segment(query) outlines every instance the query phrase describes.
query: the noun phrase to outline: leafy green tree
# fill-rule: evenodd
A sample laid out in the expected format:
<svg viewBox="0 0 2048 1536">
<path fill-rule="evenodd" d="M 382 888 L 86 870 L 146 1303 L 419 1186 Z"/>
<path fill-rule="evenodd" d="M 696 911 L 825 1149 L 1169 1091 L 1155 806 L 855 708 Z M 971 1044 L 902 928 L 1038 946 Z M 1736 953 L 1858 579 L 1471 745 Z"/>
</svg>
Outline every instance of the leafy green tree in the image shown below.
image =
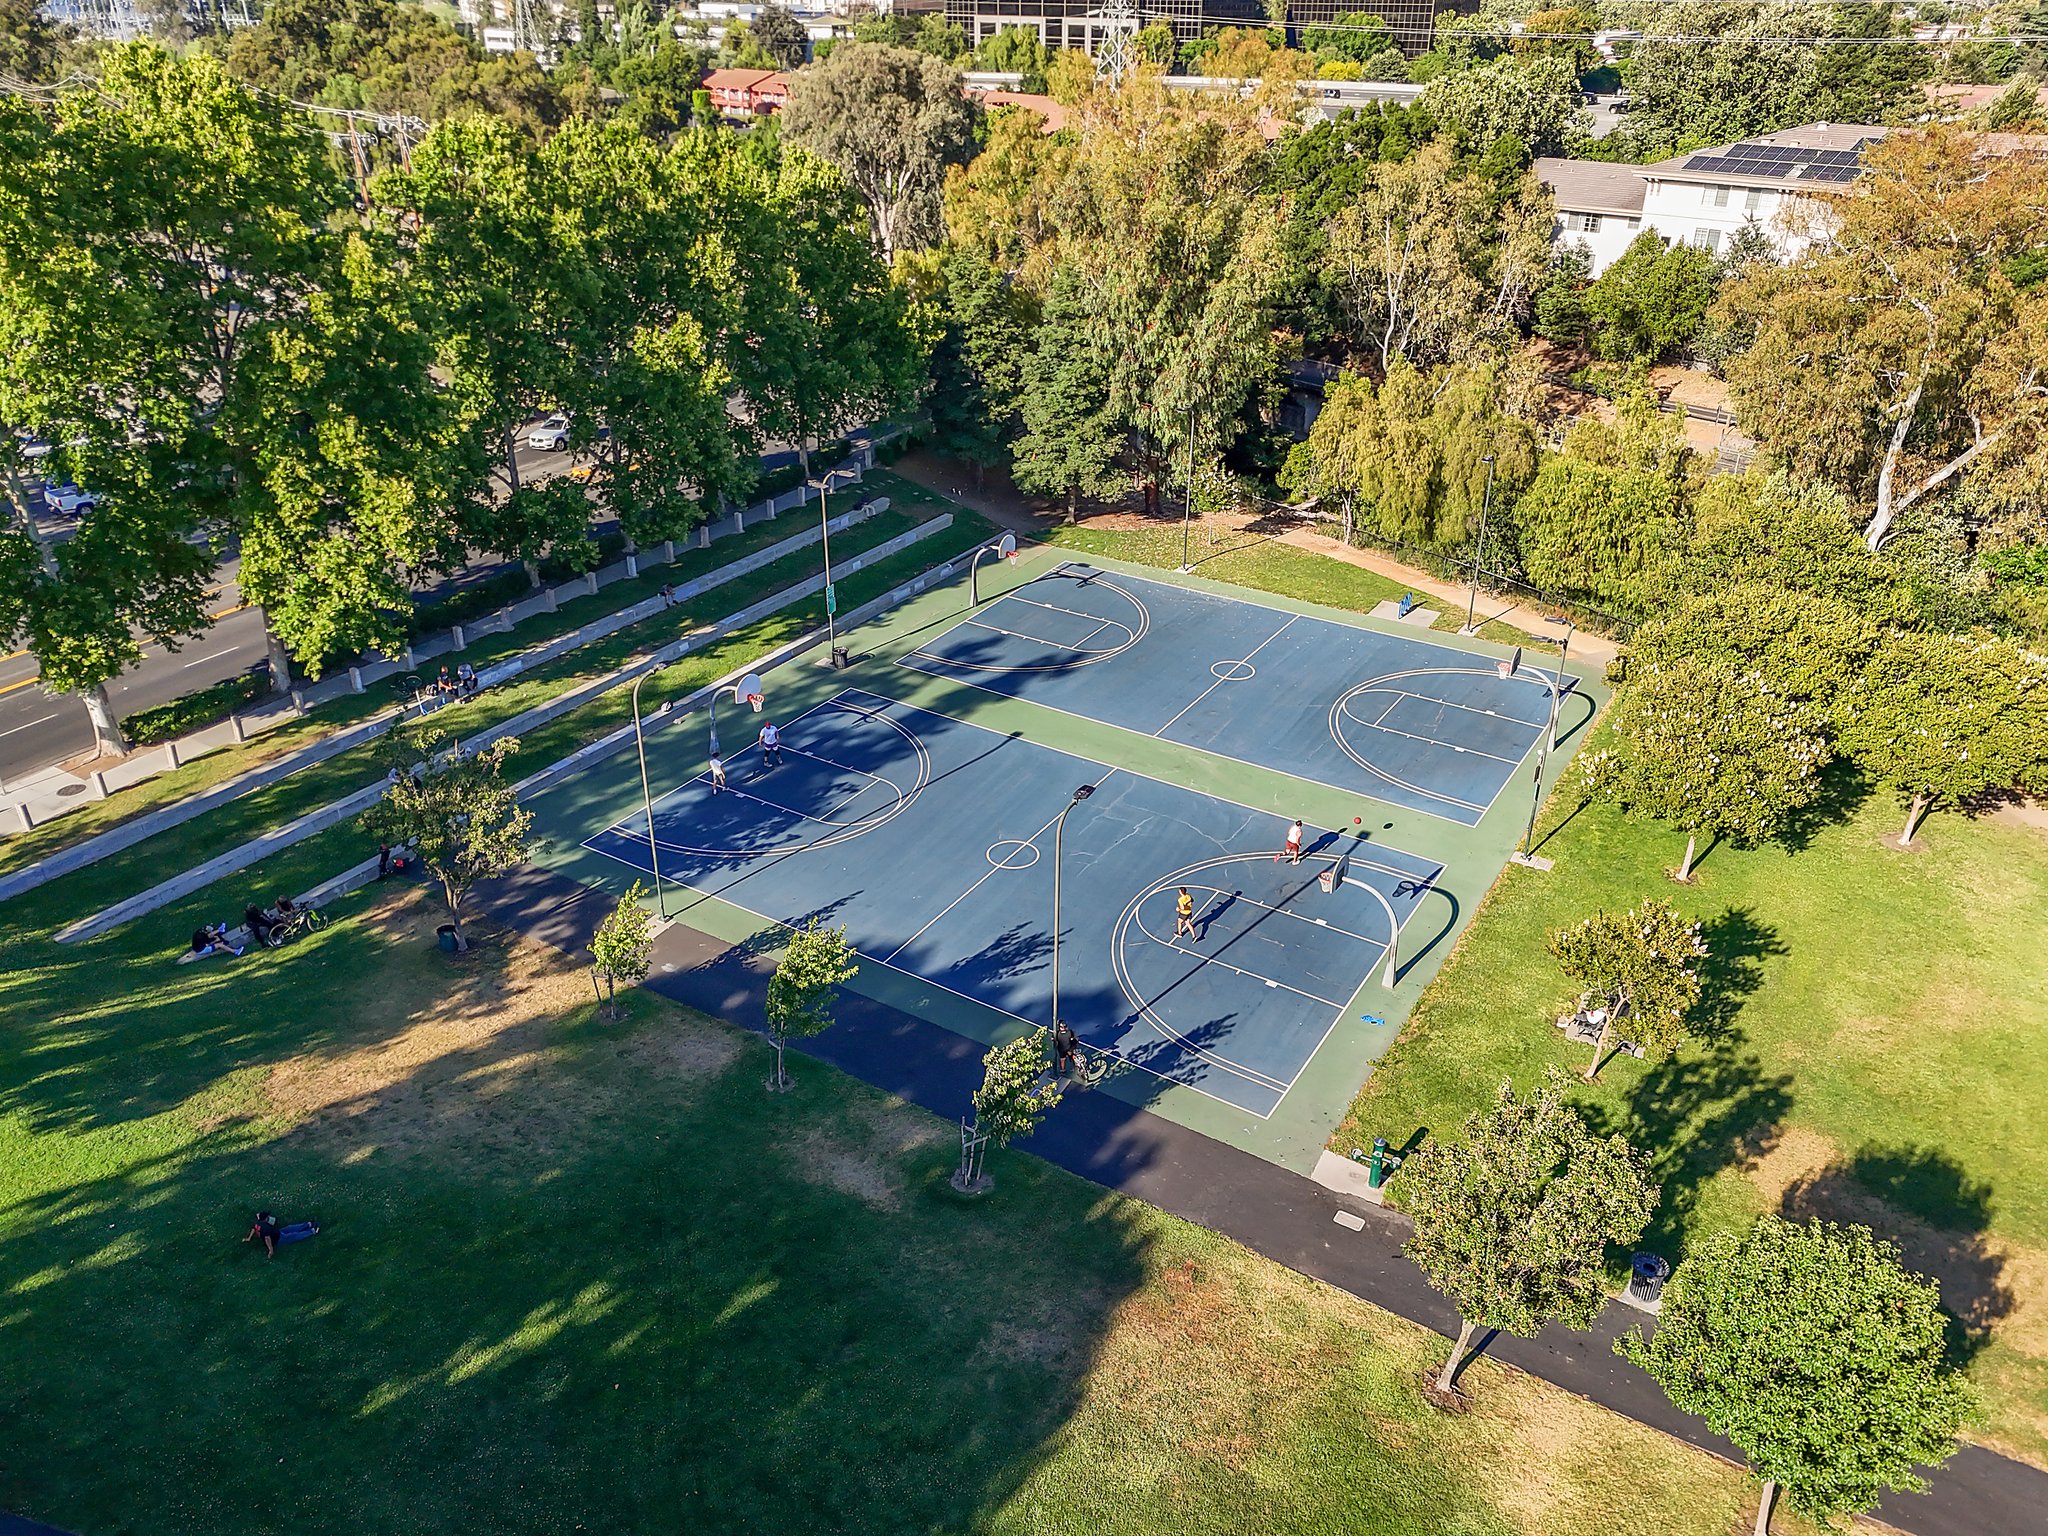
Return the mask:
<svg viewBox="0 0 2048 1536">
<path fill-rule="evenodd" d="M 1517 1098 L 1511 1083 L 1502 1082 L 1492 1106 L 1468 1116 L 1456 1141 L 1431 1140 L 1402 1166 L 1396 1186 L 1401 1207 L 1416 1224 L 1404 1251 L 1459 1311 L 1461 1329 L 1435 1385 L 1440 1393 L 1452 1391 L 1475 1332 L 1482 1327 L 1528 1337 L 1552 1320 L 1580 1330 L 1589 1326 L 1605 1302 L 1605 1250 L 1635 1241 L 1655 1208 L 1659 1187 L 1649 1178 L 1646 1159 L 1619 1135 L 1596 1137 L 1566 1100 L 1564 1075 L 1554 1071 L 1529 1098 Z"/>
<path fill-rule="evenodd" d="M 1592 323 L 1586 307 L 1586 294 L 1591 285 L 1591 254 L 1581 241 L 1555 248 L 1549 264 L 1533 295 L 1531 328 L 1536 335 L 1566 347 L 1581 345 Z"/>
<path fill-rule="evenodd" d="M 949 253 L 941 267 L 945 324 L 933 356 L 933 386 L 929 402 L 934 448 L 974 464 L 979 485 L 983 468 L 1003 461 L 1009 430 L 1023 392 L 1024 367 L 1033 347 L 1033 305 L 994 265 L 970 250 Z"/>
<path fill-rule="evenodd" d="M 594 974 L 605 982 L 608 1017 L 617 1019 L 616 986 L 622 981 L 633 986 L 650 973 L 652 944 L 651 919 L 642 902 L 648 892 L 637 878 L 596 928 L 591 941 Z"/>
<path fill-rule="evenodd" d="M 858 967 L 844 927 L 828 928 L 819 917 L 810 922 L 793 930 L 788 946 L 769 983 L 765 1006 L 765 1024 L 775 1052 L 775 1068 L 767 1083 L 772 1092 L 785 1092 L 795 1085 L 785 1070 L 785 1051 L 790 1040 L 814 1038 L 832 1025 L 833 990 L 857 975 Z"/>
<path fill-rule="evenodd" d="M 1704 250 L 1684 243 L 1667 245 L 1655 231 L 1646 228 L 1585 292 L 1585 311 L 1597 328 L 1598 345 L 1604 356 L 1654 363 L 1673 353 L 1697 336 L 1713 301 L 1714 257 Z"/>
<path fill-rule="evenodd" d="M 698 115 L 697 94 L 705 73 L 706 55 L 665 34 L 653 47 L 622 57 L 612 72 L 611 84 L 625 97 L 618 111 L 624 119 L 649 137 L 661 138 L 681 130 Z M 715 112 L 698 120 L 711 121 Z M 707 91 L 705 105 L 710 105 Z"/>
<path fill-rule="evenodd" d="M 1893 136 L 1866 153 L 1858 194 L 1831 206 L 1826 241 L 1783 267 L 1753 263 L 1728 287 L 1719 310 L 1726 320 L 1753 333 L 1754 343 L 1726 365 L 1732 398 L 1743 428 L 1781 465 L 1800 478 L 1843 486 L 1865 503 L 1865 541 L 1876 550 L 1891 537 L 1901 515 L 1931 497 L 1954 495 L 1958 507 L 1993 514 L 2038 506 L 2041 466 L 2048 441 L 2048 284 L 2016 280 L 2012 263 L 2041 247 L 2037 231 L 2048 223 L 2048 164 L 2032 156 L 1981 158 L 1975 136 L 1950 126 Z"/>
<path fill-rule="evenodd" d="M 47 468 L 105 496 L 103 508 L 59 548 L 24 514 L 24 465 L 9 466 L 16 521 L 0 543 L 0 625 L 37 653 L 45 687 L 82 696 L 105 750 L 124 745 L 103 689 L 150 638 L 173 644 L 204 627 L 212 535 L 238 529 L 251 546 L 244 589 L 266 612 L 276 672 L 284 672 L 278 632 L 303 656 L 317 657 L 330 619 L 349 635 L 377 627 L 367 616 L 393 584 L 392 566 L 440 547 L 418 527 L 439 480 L 429 469 L 437 432 L 409 297 L 391 290 L 368 243 L 334 223 L 344 192 L 315 143 L 227 77 L 215 61 L 135 44 L 108 50 L 96 85 L 64 93 L 51 113 L 9 106 L 0 119 L 0 413 L 0 420 L 55 443 Z M 295 536 L 300 555 L 314 539 L 346 538 L 312 613 L 300 613 L 273 574 L 268 548 Z"/>
<path fill-rule="evenodd" d="M 365 833 L 395 847 L 410 845 L 441 887 L 458 949 L 468 949 L 461 906 L 477 881 L 503 874 L 526 860 L 531 848 L 532 814 L 519 805 L 515 788 L 505 780 L 504 762 L 520 748 L 516 737 L 503 736 L 483 747 L 464 751 L 446 731 L 395 731 L 386 738 L 385 756 L 392 779 L 384 797 L 358 817 Z"/>
<path fill-rule="evenodd" d="M 1674 878 L 1689 883 L 1701 835 L 1748 847 L 1779 834 L 1797 811 L 1813 802 L 1821 792 L 1820 771 L 1832 754 L 1822 718 L 1811 708 L 1774 692 L 1759 675 L 1688 657 L 1629 679 L 1609 717 L 1616 745 L 1585 760 L 1587 782 L 1631 812 L 1670 822 L 1687 833 L 1686 851 Z"/>
<path fill-rule="evenodd" d="M 1002 1148 L 1033 1133 L 1048 1112 L 1059 1104 L 1063 1092 L 1049 1074 L 1052 1062 L 1050 1033 L 1041 1027 L 992 1047 L 984 1056 L 984 1079 L 972 1096 L 974 1137 Z M 953 1178 L 954 1187 L 965 1193 L 983 1193 L 993 1182 L 979 1169 L 977 1157 L 963 1137 L 962 1161 Z"/>
<path fill-rule="evenodd" d="M 1367 12 L 1345 12 L 1336 14 L 1327 26 L 1305 26 L 1301 32 L 1301 46 L 1319 59 L 1344 60 L 1363 64 L 1393 43 L 1391 28 L 1383 17 Z"/>
<path fill-rule="evenodd" d="M 1946 1324 L 1936 1283 L 1907 1273 L 1895 1248 L 1859 1225 L 1796 1224 L 1765 1214 L 1747 1231 L 1710 1237 L 1685 1258 L 1664 1291 L 1657 1327 L 1647 1340 L 1636 1330 L 1617 1342 L 1617 1351 L 1646 1371 L 1682 1411 L 1697 1414 L 1740 1450 L 1764 1484 L 1754 1530 L 1765 1536 L 1779 1489 L 1800 1512 L 1822 1522 L 1873 1508 L 1886 1490 L 1925 1491 L 1915 1468 L 1945 1461 L 1974 1410 L 1973 1394 L 1947 1357 Z"/>
<path fill-rule="evenodd" d="M 802 23 L 785 7 L 772 3 L 762 7 L 750 24 L 752 38 L 782 70 L 794 70 L 805 62 L 809 49 L 809 36 Z"/>
<path fill-rule="evenodd" d="M 1850 603 L 1820 594 L 1796 593 L 1766 582 L 1736 580 L 1684 593 L 1674 605 L 1635 628 L 1625 652 L 1629 671 L 1654 670 L 1691 658 L 1744 673 L 1754 672 L 1775 695 L 1809 706 L 1832 719 L 1844 693 L 1861 674 L 1877 643 L 1878 625 Z"/>
<path fill-rule="evenodd" d="M 1527 579 L 1543 591 L 1585 598 L 1629 618 L 1652 611 L 1668 590 L 1686 535 L 1678 487 L 1670 477 L 1650 472 L 1610 469 L 1561 454 L 1548 459 L 1515 505 L 1513 522 Z"/>
<path fill-rule="evenodd" d="M 1111 406 L 1109 363 L 1097 354 L 1084 285 L 1076 273 L 1062 269 L 1046 295 L 1034 347 L 1023 365 L 1018 402 L 1023 429 L 1013 445 L 1013 477 L 1020 488 L 1039 495 L 1065 498 L 1071 513 L 1081 497 L 1099 498 L 1115 494 L 1124 484 L 1116 469 L 1127 435 Z"/>
<path fill-rule="evenodd" d="M 1759 467 L 1744 474 L 1712 476 L 1693 499 L 1693 529 L 1680 581 L 1683 590 L 1706 591 L 1746 582 L 1765 583 L 1796 593 L 1846 602 L 1876 621 L 1909 627 L 1917 621 L 1917 608 L 1896 564 L 1882 552 L 1873 555 L 1859 535 L 1856 509 L 1842 492 L 1830 486 L 1796 482 L 1785 474 Z"/>
<path fill-rule="evenodd" d="M 1907 807 L 1900 845 L 1909 845 L 1922 818 L 1929 809 L 1962 806 L 1985 796 L 2008 792 L 2048 790 L 2048 662 L 2007 639 L 1904 632 L 1886 637 L 1840 702 L 1840 746 L 1873 780 L 1894 790 Z"/>
<path fill-rule="evenodd" d="M 39 83 L 55 80 L 61 55 L 72 39 L 71 28 L 44 15 L 38 0 L 0 0 L 0 74 Z"/>
<path fill-rule="evenodd" d="M 1537 444 L 1530 424 L 1501 412 L 1495 373 L 1480 368 L 1445 368 L 1426 374 L 1397 360 L 1377 390 L 1364 375 L 1350 374 L 1331 385 L 1308 439 L 1291 453 L 1281 483 L 1299 494 L 1319 495 L 1336 504 L 1355 499 L 1360 524 L 1373 537 L 1398 543 L 1457 549 L 1476 537 L 1488 479 L 1487 454 L 1494 456 L 1494 511 L 1510 507 L 1535 474 Z"/>
<path fill-rule="evenodd" d="M 1133 45 L 1138 58 L 1169 71 L 1178 61 L 1179 49 L 1170 24 L 1163 21 L 1155 21 L 1141 28 L 1133 37 Z"/>
<path fill-rule="evenodd" d="M 1581 105 L 1576 69 L 1564 58 L 1540 56 L 1525 58 L 1499 58 L 1478 67 L 1445 73 L 1428 83 L 1421 104 L 1440 126 L 1473 146 L 1488 145 L 1504 134 L 1513 134 L 1538 154 L 1563 153 L 1571 142 L 1590 135 L 1590 115 Z"/>
<path fill-rule="evenodd" d="M 1576 924 L 1551 932 L 1547 944 L 1566 976 L 1580 987 L 1582 1002 L 1597 998 L 1604 1015 L 1591 1059 L 1583 1075 L 1591 1083 L 1603 1063 L 1615 1028 L 1626 1018 L 1630 1036 L 1648 1052 L 1670 1055 L 1690 1036 L 1690 1015 L 1701 994 L 1701 962 L 1708 954 L 1699 923 L 1685 919 L 1666 903 L 1654 898 L 1619 914 L 1602 910 Z"/>
<path fill-rule="evenodd" d="M 977 110 L 964 96 L 959 70 L 939 58 L 913 50 L 853 44 L 836 50 L 830 60 L 793 78 L 782 125 L 787 143 L 810 150 L 841 170 L 867 207 L 873 240 L 885 263 L 902 250 L 922 249 L 943 237 L 942 197 L 947 169 L 971 158 Z"/>
<path fill-rule="evenodd" d="M 1045 85 L 1045 72 L 1051 57 L 1040 38 L 1037 27 L 1003 27 L 982 43 L 976 51 L 974 61 L 979 70 L 1000 73 L 1016 73 L 1022 76 L 1021 89 L 1026 92 L 1043 92 Z"/>
</svg>

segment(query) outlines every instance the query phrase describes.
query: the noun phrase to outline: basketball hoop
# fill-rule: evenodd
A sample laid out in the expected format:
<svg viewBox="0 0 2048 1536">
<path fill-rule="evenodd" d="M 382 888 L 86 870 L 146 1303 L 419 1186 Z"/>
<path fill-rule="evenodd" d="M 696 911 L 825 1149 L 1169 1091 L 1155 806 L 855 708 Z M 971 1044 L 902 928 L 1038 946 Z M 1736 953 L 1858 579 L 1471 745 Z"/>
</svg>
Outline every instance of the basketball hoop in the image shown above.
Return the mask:
<svg viewBox="0 0 2048 1536">
<path fill-rule="evenodd" d="M 1018 557 L 1018 543 L 1014 532 L 1005 532 L 996 547 L 999 555 L 1014 566 Z"/>
<path fill-rule="evenodd" d="M 758 692 L 747 695 L 747 701 L 754 713 L 761 713 L 764 707 L 764 696 Z"/>
<path fill-rule="evenodd" d="M 1502 660 L 1497 665 L 1498 676 L 1503 680 L 1511 678 L 1514 669 L 1512 663 L 1506 660 Z"/>
</svg>

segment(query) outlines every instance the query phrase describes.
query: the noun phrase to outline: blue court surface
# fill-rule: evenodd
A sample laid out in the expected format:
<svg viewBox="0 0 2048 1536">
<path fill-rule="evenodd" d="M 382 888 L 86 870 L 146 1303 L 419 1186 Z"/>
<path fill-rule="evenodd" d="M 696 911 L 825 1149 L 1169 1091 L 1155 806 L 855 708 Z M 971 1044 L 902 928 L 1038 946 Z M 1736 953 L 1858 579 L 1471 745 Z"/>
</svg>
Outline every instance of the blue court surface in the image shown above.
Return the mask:
<svg viewBox="0 0 2048 1536">
<path fill-rule="evenodd" d="M 1070 562 L 999 598 L 901 659 L 918 670 L 1470 825 L 1477 823 L 1549 725 L 1554 674 L 1525 664 L 1504 679 L 1494 661 L 1471 653 Z"/>
<path fill-rule="evenodd" d="M 843 923 L 861 955 L 1035 1025 L 1050 1023 L 1053 822 L 1081 783 L 1099 786 L 1065 821 L 1059 966 L 1062 1013 L 1090 1048 L 1264 1118 L 1272 1114 L 1363 984 L 1377 980 L 1390 938 L 1425 898 L 1443 866 L 1359 836 L 1308 829 L 1301 864 L 1276 861 L 1286 824 L 1270 815 L 865 692 L 849 689 L 782 726 L 783 762 L 765 765 L 757 744 L 727 759 L 729 788 L 719 794 L 702 774 L 660 797 L 653 810 L 662 876 L 773 921 Z M 647 872 L 651 865 L 646 817 L 639 812 L 586 840 L 583 846 Z M 1176 892 L 1185 885 L 1196 903 L 1195 938 L 1174 940 Z M 1318 877 L 1342 859 L 1346 867 L 1327 893 Z"/>
</svg>

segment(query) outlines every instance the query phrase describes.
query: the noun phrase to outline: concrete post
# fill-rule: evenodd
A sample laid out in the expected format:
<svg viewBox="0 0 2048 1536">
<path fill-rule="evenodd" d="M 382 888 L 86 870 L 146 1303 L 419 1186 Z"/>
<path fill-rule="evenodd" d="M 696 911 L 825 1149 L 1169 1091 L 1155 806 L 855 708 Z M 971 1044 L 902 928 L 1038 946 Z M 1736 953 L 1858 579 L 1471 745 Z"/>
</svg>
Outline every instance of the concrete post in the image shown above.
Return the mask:
<svg viewBox="0 0 2048 1536">
<path fill-rule="evenodd" d="M 590 571 L 585 574 L 586 591 L 590 595 L 595 595 L 600 591 L 596 571 Z"/>
<path fill-rule="evenodd" d="M 29 806 L 25 801 L 14 805 L 19 831 L 26 832 L 32 830 L 35 824 Z"/>
<path fill-rule="evenodd" d="M 662 564 L 673 564 L 675 559 L 675 547 L 673 539 L 664 541 L 662 548 Z"/>
<path fill-rule="evenodd" d="M 558 611 L 558 600 L 556 589 L 551 586 L 544 590 L 545 611 L 551 614 Z"/>
<path fill-rule="evenodd" d="M 95 769 L 90 776 L 92 798 L 102 800 L 108 798 L 109 792 L 104 771 Z"/>
<path fill-rule="evenodd" d="M 624 557 L 626 568 L 626 575 L 628 579 L 636 578 L 639 574 L 639 567 L 637 557 L 634 552 L 628 552 Z"/>
<path fill-rule="evenodd" d="M 174 770 L 181 766 L 181 760 L 177 741 L 173 739 L 165 743 L 165 756 L 167 769 Z"/>
<path fill-rule="evenodd" d="M 697 543 L 698 548 L 708 548 L 711 541 L 710 524 L 700 525 Z"/>
<path fill-rule="evenodd" d="M 510 606 L 508 605 L 498 611 L 499 626 L 502 631 L 508 632 L 514 628 L 515 621 L 512 617 Z"/>
<path fill-rule="evenodd" d="M 358 695 L 364 692 L 364 686 L 361 674 L 360 668 L 356 666 L 349 666 L 348 671 L 351 692 Z"/>
<path fill-rule="evenodd" d="M 230 715 L 230 722 L 233 740 L 239 744 L 247 740 L 246 727 L 242 717 L 238 713 Z"/>
<path fill-rule="evenodd" d="M 466 641 L 463 626 L 459 625 L 451 626 L 452 649 L 458 651 L 466 649 Z"/>
<path fill-rule="evenodd" d="M 736 508 L 733 514 L 734 530 L 736 534 L 745 532 L 745 508 Z"/>
<path fill-rule="evenodd" d="M 402 655 L 402 664 L 404 669 L 409 672 L 415 668 L 416 664 L 412 647 L 409 643 L 404 649 Z"/>
<path fill-rule="evenodd" d="M 303 717 L 306 712 L 303 691 L 296 689 L 292 689 L 290 695 L 292 707 L 296 716 Z"/>
</svg>

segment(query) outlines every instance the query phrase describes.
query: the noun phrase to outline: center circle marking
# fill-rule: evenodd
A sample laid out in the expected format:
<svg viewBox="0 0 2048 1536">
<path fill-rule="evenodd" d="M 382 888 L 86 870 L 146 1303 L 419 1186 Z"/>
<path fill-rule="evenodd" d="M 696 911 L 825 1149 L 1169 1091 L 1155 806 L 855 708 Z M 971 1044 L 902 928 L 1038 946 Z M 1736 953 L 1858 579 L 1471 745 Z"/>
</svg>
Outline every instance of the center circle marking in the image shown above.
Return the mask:
<svg viewBox="0 0 2048 1536">
<path fill-rule="evenodd" d="M 1211 674 L 1222 682 L 1249 680 L 1256 675 L 1256 668 L 1248 661 L 1240 660 L 1214 662 L 1210 668 Z"/>
<path fill-rule="evenodd" d="M 986 851 L 987 859 L 995 868 L 1005 870 L 1022 870 L 1031 868 L 1039 861 L 1040 853 L 1035 844 L 1024 840 L 1008 839 L 993 843 Z M 1028 851 L 1030 855 L 1028 861 L 1016 862 L 1016 856 L 1020 851 Z"/>
</svg>

